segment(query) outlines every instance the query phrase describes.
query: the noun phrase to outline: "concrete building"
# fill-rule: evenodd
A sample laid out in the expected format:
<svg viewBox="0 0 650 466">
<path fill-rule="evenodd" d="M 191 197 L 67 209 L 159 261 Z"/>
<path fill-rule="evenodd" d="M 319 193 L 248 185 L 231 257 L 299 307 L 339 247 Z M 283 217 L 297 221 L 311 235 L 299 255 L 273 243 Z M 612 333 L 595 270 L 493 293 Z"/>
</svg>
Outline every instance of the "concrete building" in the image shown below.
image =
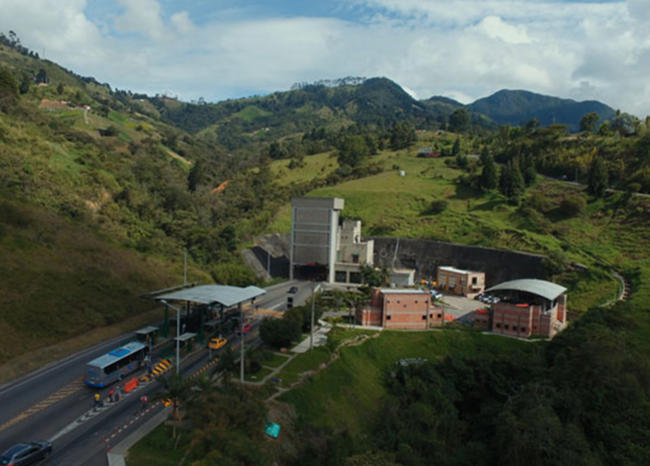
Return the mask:
<svg viewBox="0 0 650 466">
<path fill-rule="evenodd" d="M 373 288 L 369 304 L 362 308 L 357 310 L 356 317 L 357 323 L 361 325 L 368 325 L 399 329 L 426 329 L 432 326 L 438 326 L 445 322 L 445 317 L 443 309 L 433 304 L 430 295 L 427 291 L 416 289 L 390 289 Z"/>
<path fill-rule="evenodd" d="M 485 285 L 485 273 L 458 269 L 450 266 L 439 266 L 437 270 L 437 287 L 440 291 L 465 296 L 469 298 L 473 298 L 484 291 Z"/>
<path fill-rule="evenodd" d="M 411 269 L 396 268 L 389 271 L 389 281 L 390 285 L 397 288 L 404 287 L 410 287 L 414 286 L 414 282 L 415 270 Z"/>
<path fill-rule="evenodd" d="M 292 199 L 292 227 L 290 239 L 290 279 L 294 279 L 295 266 L 320 264 L 327 267 L 327 281 L 333 283 L 335 278 L 335 266 L 338 248 L 337 244 L 339 220 L 339 214 L 344 206 L 344 200 L 339 198 L 312 198 L 305 197 Z"/>
<path fill-rule="evenodd" d="M 373 265 L 374 245 L 374 241 L 361 241 L 361 221 L 357 220 L 345 219 L 338 228 L 337 233 L 337 251 L 335 267 L 334 282 L 344 284 L 358 285 L 362 284 L 361 269 L 363 265 Z"/>
<path fill-rule="evenodd" d="M 313 198 L 306 197 L 292 199 L 292 228 L 290 238 L 290 279 L 294 278 L 297 268 L 307 266 L 315 269 L 325 267 L 326 271 L 325 282 L 357 286 L 362 283 L 361 267 L 365 265 L 373 266 L 374 241 L 361 241 L 361 220 L 346 219 L 340 222 L 340 212 L 344 206 L 344 200 L 337 198 Z"/>
<path fill-rule="evenodd" d="M 491 305 L 490 329 L 495 333 L 511 336 L 522 337 L 541 336 L 551 338 L 567 326 L 567 303 L 566 288 L 551 282 L 535 279 L 522 279 L 502 283 L 487 290 L 491 294 L 501 297 L 501 301 Z"/>
</svg>

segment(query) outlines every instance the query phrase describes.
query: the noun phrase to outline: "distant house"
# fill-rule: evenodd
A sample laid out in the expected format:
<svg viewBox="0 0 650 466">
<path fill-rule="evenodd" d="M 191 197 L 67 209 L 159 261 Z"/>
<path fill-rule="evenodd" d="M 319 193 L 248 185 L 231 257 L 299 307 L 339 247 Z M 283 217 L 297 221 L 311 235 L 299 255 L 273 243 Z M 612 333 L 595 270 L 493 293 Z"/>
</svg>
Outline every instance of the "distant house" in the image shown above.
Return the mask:
<svg viewBox="0 0 650 466">
<path fill-rule="evenodd" d="M 418 150 L 417 157 L 422 158 L 428 158 L 437 157 L 440 155 L 437 153 L 435 153 L 431 147 L 426 147 Z"/>
<path fill-rule="evenodd" d="M 439 266 L 437 272 L 437 288 L 441 291 L 464 296 L 472 298 L 483 292 L 485 285 L 485 273 L 481 272 L 458 269 L 450 266 Z"/>
<path fill-rule="evenodd" d="M 502 298 L 499 302 L 491 305 L 490 325 L 492 332 L 510 336 L 523 337 L 539 336 L 551 338 L 567 326 L 567 303 L 566 288 L 554 283 L 543 280 L 533 279 L 521 279 L 502 283 L 485 291 Z"/>
<path fill-rule="evenodd" d="M 389 289 L 373 288 L 369 305 L 357 310 L 356 319 L 358 324 L 398 329 L 426 329 L 430 327 L 442 325 L 446 320 L 444 310 L 432 303 L 431 297 L 428 291 L 417 289 Z"/>
</svg>

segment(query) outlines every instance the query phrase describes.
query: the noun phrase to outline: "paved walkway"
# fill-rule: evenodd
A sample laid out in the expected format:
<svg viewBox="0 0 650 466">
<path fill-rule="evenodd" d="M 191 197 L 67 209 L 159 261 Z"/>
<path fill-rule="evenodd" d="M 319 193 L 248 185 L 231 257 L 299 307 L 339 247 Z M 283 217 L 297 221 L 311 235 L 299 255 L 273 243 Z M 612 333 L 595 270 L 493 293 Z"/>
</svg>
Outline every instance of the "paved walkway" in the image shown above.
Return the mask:
<svg viewBox="0 0 650 466">
<path fill-rule="evenodd" d="M 322 320 L 319 320 L 319 326 L 314 332 L 314 336 L 313 343 L 314 347 L 321 346 L 327 343 L 327 334 L 332 329 L 332 325 Z M 294 353 L 304 353 L 310 349 L 310 339 L 309 335 L 307 338 L 290 350 Z"/>
<path fill-rule="evenodd" d="M 107 458 L 109 466 L 125 466 L 125 457 L 129 449 L 140 440 L 147 435 L 159 425 L 167 419 L 172 408 L 171 406 L 165 408 L 143 424 L 140 427 L 121 442 L 111 449 L 107 454 Z"/>
</svg>

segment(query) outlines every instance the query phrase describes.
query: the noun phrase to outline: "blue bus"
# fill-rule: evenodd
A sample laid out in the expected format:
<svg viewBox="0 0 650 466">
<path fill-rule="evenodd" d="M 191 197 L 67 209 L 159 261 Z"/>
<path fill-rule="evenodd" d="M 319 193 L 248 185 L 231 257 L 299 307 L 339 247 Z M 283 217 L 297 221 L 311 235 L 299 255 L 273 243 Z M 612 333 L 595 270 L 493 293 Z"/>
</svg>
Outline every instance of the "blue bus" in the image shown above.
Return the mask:
<svg viewBox="0 0 650 466">
<path fill-rule="evenodd" d="M 147 346 L 140 342 L 130 342 L 122 346 L 112 350 L 105 354 L 91 361 L 87 365 L 84 380 L 85 384 L 91 387 L 102 388 L 121 379 L 128 374 L 140 368 L 149 350 Z"/>
</svg>

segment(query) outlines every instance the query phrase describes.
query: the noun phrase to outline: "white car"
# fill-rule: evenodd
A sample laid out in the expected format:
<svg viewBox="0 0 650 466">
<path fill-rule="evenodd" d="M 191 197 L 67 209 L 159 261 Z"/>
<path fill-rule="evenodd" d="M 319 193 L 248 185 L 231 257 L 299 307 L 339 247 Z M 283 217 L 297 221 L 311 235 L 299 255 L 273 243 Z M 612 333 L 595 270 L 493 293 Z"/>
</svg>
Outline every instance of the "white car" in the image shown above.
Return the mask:
<svg viewBox="0 0 650 466">
<path fill-rule="evenodd" d="M 437 300 L 441 299 L 443 296 L 443 294 L 437 290 L 433 289 L 431 289 L 430 292 L 432 297 Z"/>
</svg>

